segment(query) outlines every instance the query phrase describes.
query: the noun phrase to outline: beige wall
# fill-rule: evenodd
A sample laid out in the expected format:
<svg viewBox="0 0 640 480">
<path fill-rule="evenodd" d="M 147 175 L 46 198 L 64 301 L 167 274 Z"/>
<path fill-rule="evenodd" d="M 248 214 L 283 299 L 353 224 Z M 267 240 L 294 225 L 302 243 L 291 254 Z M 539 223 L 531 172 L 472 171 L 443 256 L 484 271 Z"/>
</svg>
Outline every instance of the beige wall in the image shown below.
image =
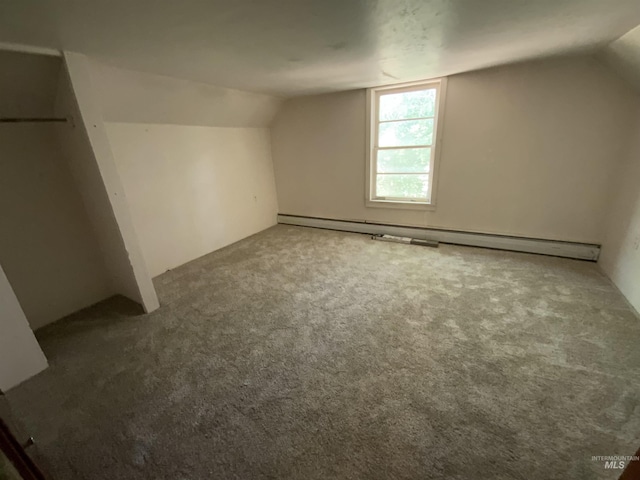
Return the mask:
<svg viewBox="0 0 640 480">
<path fill-rule="evenodd" d="M 142 124 L 108 123 L 108 134 L 130 206 L 134 223 L 150 272 L 154 276 L 274 225 L 276 221 L 277 205 L 268 129 L 262 128 L 221 128 Z"/>
<path fill-rule="evenodd" d="M 0 389 L 5 391 L 34 375 L 47 367 L 47 361 L 37 342 L 35 337 L 28 324 L 26 318 L 1 266 L 0 267 Z"/>
<path fill-rule="evenodd" d="M 272 131 L 273 154 L 280 213 L 411 225 L 593 243 L 602 243 L 606 201 L 611 185 L 611 171 L 619 160 L 637 100 L 632 92 L 603 66 L 590 57 L 573 57 L 515 65 L 449 77 L 445 114 L 436 211 L 399 210 L 365 207 L 365 90 L 297 98 L 286 101 L 274 123 Z"/>
<path fill-rule="evenodd" d="M 35 329 L 103 299 L 112 294 L 98 244 L 74 181 L 57 141 L 56 126 L 50 123 L 40 124 L 28 123 L 16 124 L 0 123 L 0 261 L 31 327 Z M 0 52 L 0 111 L 3 116 L 42 117 L 53 116 L 55 99 L 61 65 L 60 58 L 4 52 Z M 70 130 L 69 124 L 59 128 Z"/>
<path fill-rule="evenodd" d="M 154 276 L 276 224 L 277 202 L 268 127 L 281 101 L 274 97 L 207 85 L 195 82 L 109 67 L 93 62 L 91 67 L 95 93 L 100 102 L 119 175 L 123 184 L 134 224 L 150 274 Z"/>
<path fill-rule="evenodd" d="M 640 114 L 635 125 L 635 136 L 620 168 L 617 173 L 615 194 L 609 207 L 608 214 L 607 232 L 605 238 L 599 263 L 605 272 L 619 288 L 636 310 L 640 312 Z"/>
<path fill-rule="evenodd" d="M 64 63 L 66 68 L 60 78 L 56 107 L 57 115 L 73 117 L 74 128 L 59 129 L 59 138 L 71 170 L 74 176 L 100 245 L 105 264 L 108 270 L 113 291 L 123 295 L 140 304 L 147 313 L 159 307 L 158 299 L 141 250 L 132 221 L 128 203 L 114 160 L 99 106 L 94 94 L 88 59 L 82 55 L 64 52 Z"/>
<path fill-rule="evenodd" d="M 7 124 L 0 126 L 0 254 L 0 260 L 31 326 L 35 329 L 103 299 L 111 294 L 108 279 L 99 248 L 81 198 L 57 142 L 55 126 L 51 124 Z"/>
<path fill-rule="evenodd" d="M 0 113 L 1 117 L 52 116 L 57 87 L 57 80 L 61 65 L 60 58 L 20 53 L 0 50 Z"/>
</svg>

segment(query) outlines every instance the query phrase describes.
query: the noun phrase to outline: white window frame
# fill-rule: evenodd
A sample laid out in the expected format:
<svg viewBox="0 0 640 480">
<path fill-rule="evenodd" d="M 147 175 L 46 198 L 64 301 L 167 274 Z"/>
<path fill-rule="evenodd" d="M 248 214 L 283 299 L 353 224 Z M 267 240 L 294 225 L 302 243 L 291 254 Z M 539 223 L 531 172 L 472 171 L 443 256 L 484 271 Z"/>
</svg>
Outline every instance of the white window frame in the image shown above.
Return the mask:
<svg viewBox="0 0 640 480">
<path fill-rule="evenodd" d="M 385 86 L 367 89 L 366 114 L 367 127 L 366 132 L 366 191 L 365 206 L 370 207 L 431 210 L 435 210 L 438 178 L 443 127 L 444 107 L 446 97 L 447 77 L 438 79 L 394 85 Z M 378 115 L 380 95 L 386 94 L 408 92 L 436 88 L 436 106 L 434 114 L 434 127 L 431 153 L 427 201 L 412 200 L 405 198 L 384 198 L 375 196 L 377 167 L 376 163 L 379 119 Z"/>
</svg>

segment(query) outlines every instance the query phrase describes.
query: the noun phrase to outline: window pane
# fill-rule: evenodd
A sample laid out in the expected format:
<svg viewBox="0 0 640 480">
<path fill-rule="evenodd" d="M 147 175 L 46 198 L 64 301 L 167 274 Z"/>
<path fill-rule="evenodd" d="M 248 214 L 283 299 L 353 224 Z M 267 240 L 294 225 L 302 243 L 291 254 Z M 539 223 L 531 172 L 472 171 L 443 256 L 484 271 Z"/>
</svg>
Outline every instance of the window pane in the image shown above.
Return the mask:
<svg viewBox="0 0 640 480">
<path fill-rule="evenodd" d="M 431 145 L 433 137 L 433 125 L 434 123 L 432 119 L 426 120 L 412 120 L 384 123 L 379 124 L 379 147 L 385 147 L 423 145 Z"/>
<path fill-rule="evenodd" d="M 431 154 L 431 148 L 406 148 L 408 149 L 379 150 L 377 158 L 377 173 L 428 173 Z"/>
<path fill-rule="evenodd" d="M 426 198 L 428 189 L 428 175 L 424 174 L 392 175 L 394 174 L 378 174 L 377 178 L 376 193 L 378 197 L 414 198 Z"/>
<path fill-rule="evenodd" d="M 430 89 L 400 93 L 390 94 L 383 94 L 380 96 L 379 117 L 379 121 L 430 117 L 434 117 L 435 111 L 436 89 Z"/>
</svg>

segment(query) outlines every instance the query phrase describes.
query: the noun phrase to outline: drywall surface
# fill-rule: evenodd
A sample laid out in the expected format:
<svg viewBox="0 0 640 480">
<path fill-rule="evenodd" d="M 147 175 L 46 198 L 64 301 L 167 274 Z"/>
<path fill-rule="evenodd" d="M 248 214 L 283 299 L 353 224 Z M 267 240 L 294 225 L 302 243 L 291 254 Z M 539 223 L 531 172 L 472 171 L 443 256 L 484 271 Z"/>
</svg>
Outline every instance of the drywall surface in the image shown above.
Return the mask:
<svg viewBox="0 0 640 480">
<path fill-rule="evenodd" d="M 81 55 L 64 52 L 66 70 L 61 76 L 56 109 L 60 114 L 73 115 L 75 125 L 73 129 L 59 130 L 61 143 L 67 153 L 67 157 L 100 243 L 102 253 L 110 275 L 112 288 L 117 292 L 141 304 L 147 313 L 159 307 L 155 291 L 141 252 L 129 212 L 126 197 L 118 175 L 104 127 L 101 113 L 93 94 L 87 58 Z"/>
<path fill-rule="evenodd" d="M 269 125 L 282 101 L 275 97 L 225 88 L 174 78 L 114 68 L 92 61 L 91 66 L 92 77 L 96 96 L 102 108 L 105 121 L 231 127 L 264 127 Z"/>
<path fill-rule="evenodd" d="M 229 89 L 185 80 L 114 68 L 92 61 L 90 65 L 94 95 L 101 108 L 110 143 L 146 263 L 153 276 L 267 228 L 276 223 L 277 203 L 271 153 L 269 126 L 282 102 L 275 97 Z"/>
<path fill-rule="evenodd" d="M 616 70 L 620 75 L 637 88 L 640 89 L 640 26 L 638 26 L 611 43 L 599 54 L 600 58 Z"/>
<path fill-rule="evenodd" d="M 640 11 L 636 0 L 481 1 L 459 0 L 377 0 L 373 1 L 315 0 L 153 1 L 149 0 L 71 1 L 15 1 L 0 1 L 0 42 L 70 50 L 103 60 L 118 67 L 155 73 L 248 90 L 293 95 L 338 91 L 451 74 L 528 59 L 597 49 L 640 23 Z"/>
<path fill-rule="evenodd" d="M 264 128 L 222 128 L 120 123 L 107 123 L 107 130 L 120 176 L 129 202 L 133 220 L 149 271 L 154 276 L 276 224 L 277 203 L 271 154 L 269 130 Z"/>
<path fill-rule="evenodd" d="M 636 124 L 635 137 L 621 167 L 618 172 L 616 180 L 616 189 L 608 213 L 607 233 L 602 247 L 602 251 L 599 263 L 605 272 L 619 288 L 636 310 L 640 313 L 640 120 Z"/>
<path fill-rule="evenodd" d="M 590 243 L 602 243 L 606 202 L 611 186 L 612 168 L 619 160 L 630 131 L 637 100 L 633 90 L 592 57 L 573 57 L 515 65 L 453 76 L 448 83 L 435 211 L 407 210 L 365 207 L 365 90 L 359 90 L 286 100 L 272 127 L 273 156 L 280 212 L 286 214 L 410 225 Z"/>
<path fill-rule="evenodd" d="M 4 51 L 0 50 L 0 116 L 9 117 L 52 116 L 53 112 L 58 79 L 61 63 L 59 58 Z"/>
<path fill-rule="evenodd" d="M 105 268 L 99 248 L 81 199 L 57 142 L 55 126 L 50 123 L 1 123 L 0 129 L 0 261 L 31 327 L 35 329 L 110 296 Z M 0 117 L 50 117 L 54 115 L 54 105 L 61 65 L 59 58 L 0 51 Z"/>
<path fill-rule="evenodd" d="M 47 361 L 30 328 L 25 316 L 1 266 L 0 267 L 0 389 L 5 391 L 38 373 L 47 367 Z"/>
<path fill-rule="evenodd" d="M 112 294 L 108 282 L 108 277 L 99 247 L 81 198 L 57 141 L 55 127 L 51 124 L 5 124 L 0 126 L 0 244 L 0 260 L 32 328 L 36 329 L 48 323 L 106 298 Z"/>
</svg>

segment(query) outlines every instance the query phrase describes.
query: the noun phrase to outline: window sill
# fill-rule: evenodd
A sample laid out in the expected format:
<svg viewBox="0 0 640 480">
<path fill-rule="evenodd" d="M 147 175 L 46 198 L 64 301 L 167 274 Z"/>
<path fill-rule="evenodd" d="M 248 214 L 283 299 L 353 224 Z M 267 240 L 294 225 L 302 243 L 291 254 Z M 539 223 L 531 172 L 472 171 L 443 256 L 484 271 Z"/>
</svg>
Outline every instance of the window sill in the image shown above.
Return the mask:
<svg viewBox="0 0 640 480">
<path fill-rule="evenodd" d="M 436 205 L 431 203 L 415 202 L 407 202 L 384 200 L 373 200 L 367 199 L 364 206 L 369 207 L 377 208 L 396 209 L 413 210 L 432 211 L 436 209 Z"/>
</svg>

